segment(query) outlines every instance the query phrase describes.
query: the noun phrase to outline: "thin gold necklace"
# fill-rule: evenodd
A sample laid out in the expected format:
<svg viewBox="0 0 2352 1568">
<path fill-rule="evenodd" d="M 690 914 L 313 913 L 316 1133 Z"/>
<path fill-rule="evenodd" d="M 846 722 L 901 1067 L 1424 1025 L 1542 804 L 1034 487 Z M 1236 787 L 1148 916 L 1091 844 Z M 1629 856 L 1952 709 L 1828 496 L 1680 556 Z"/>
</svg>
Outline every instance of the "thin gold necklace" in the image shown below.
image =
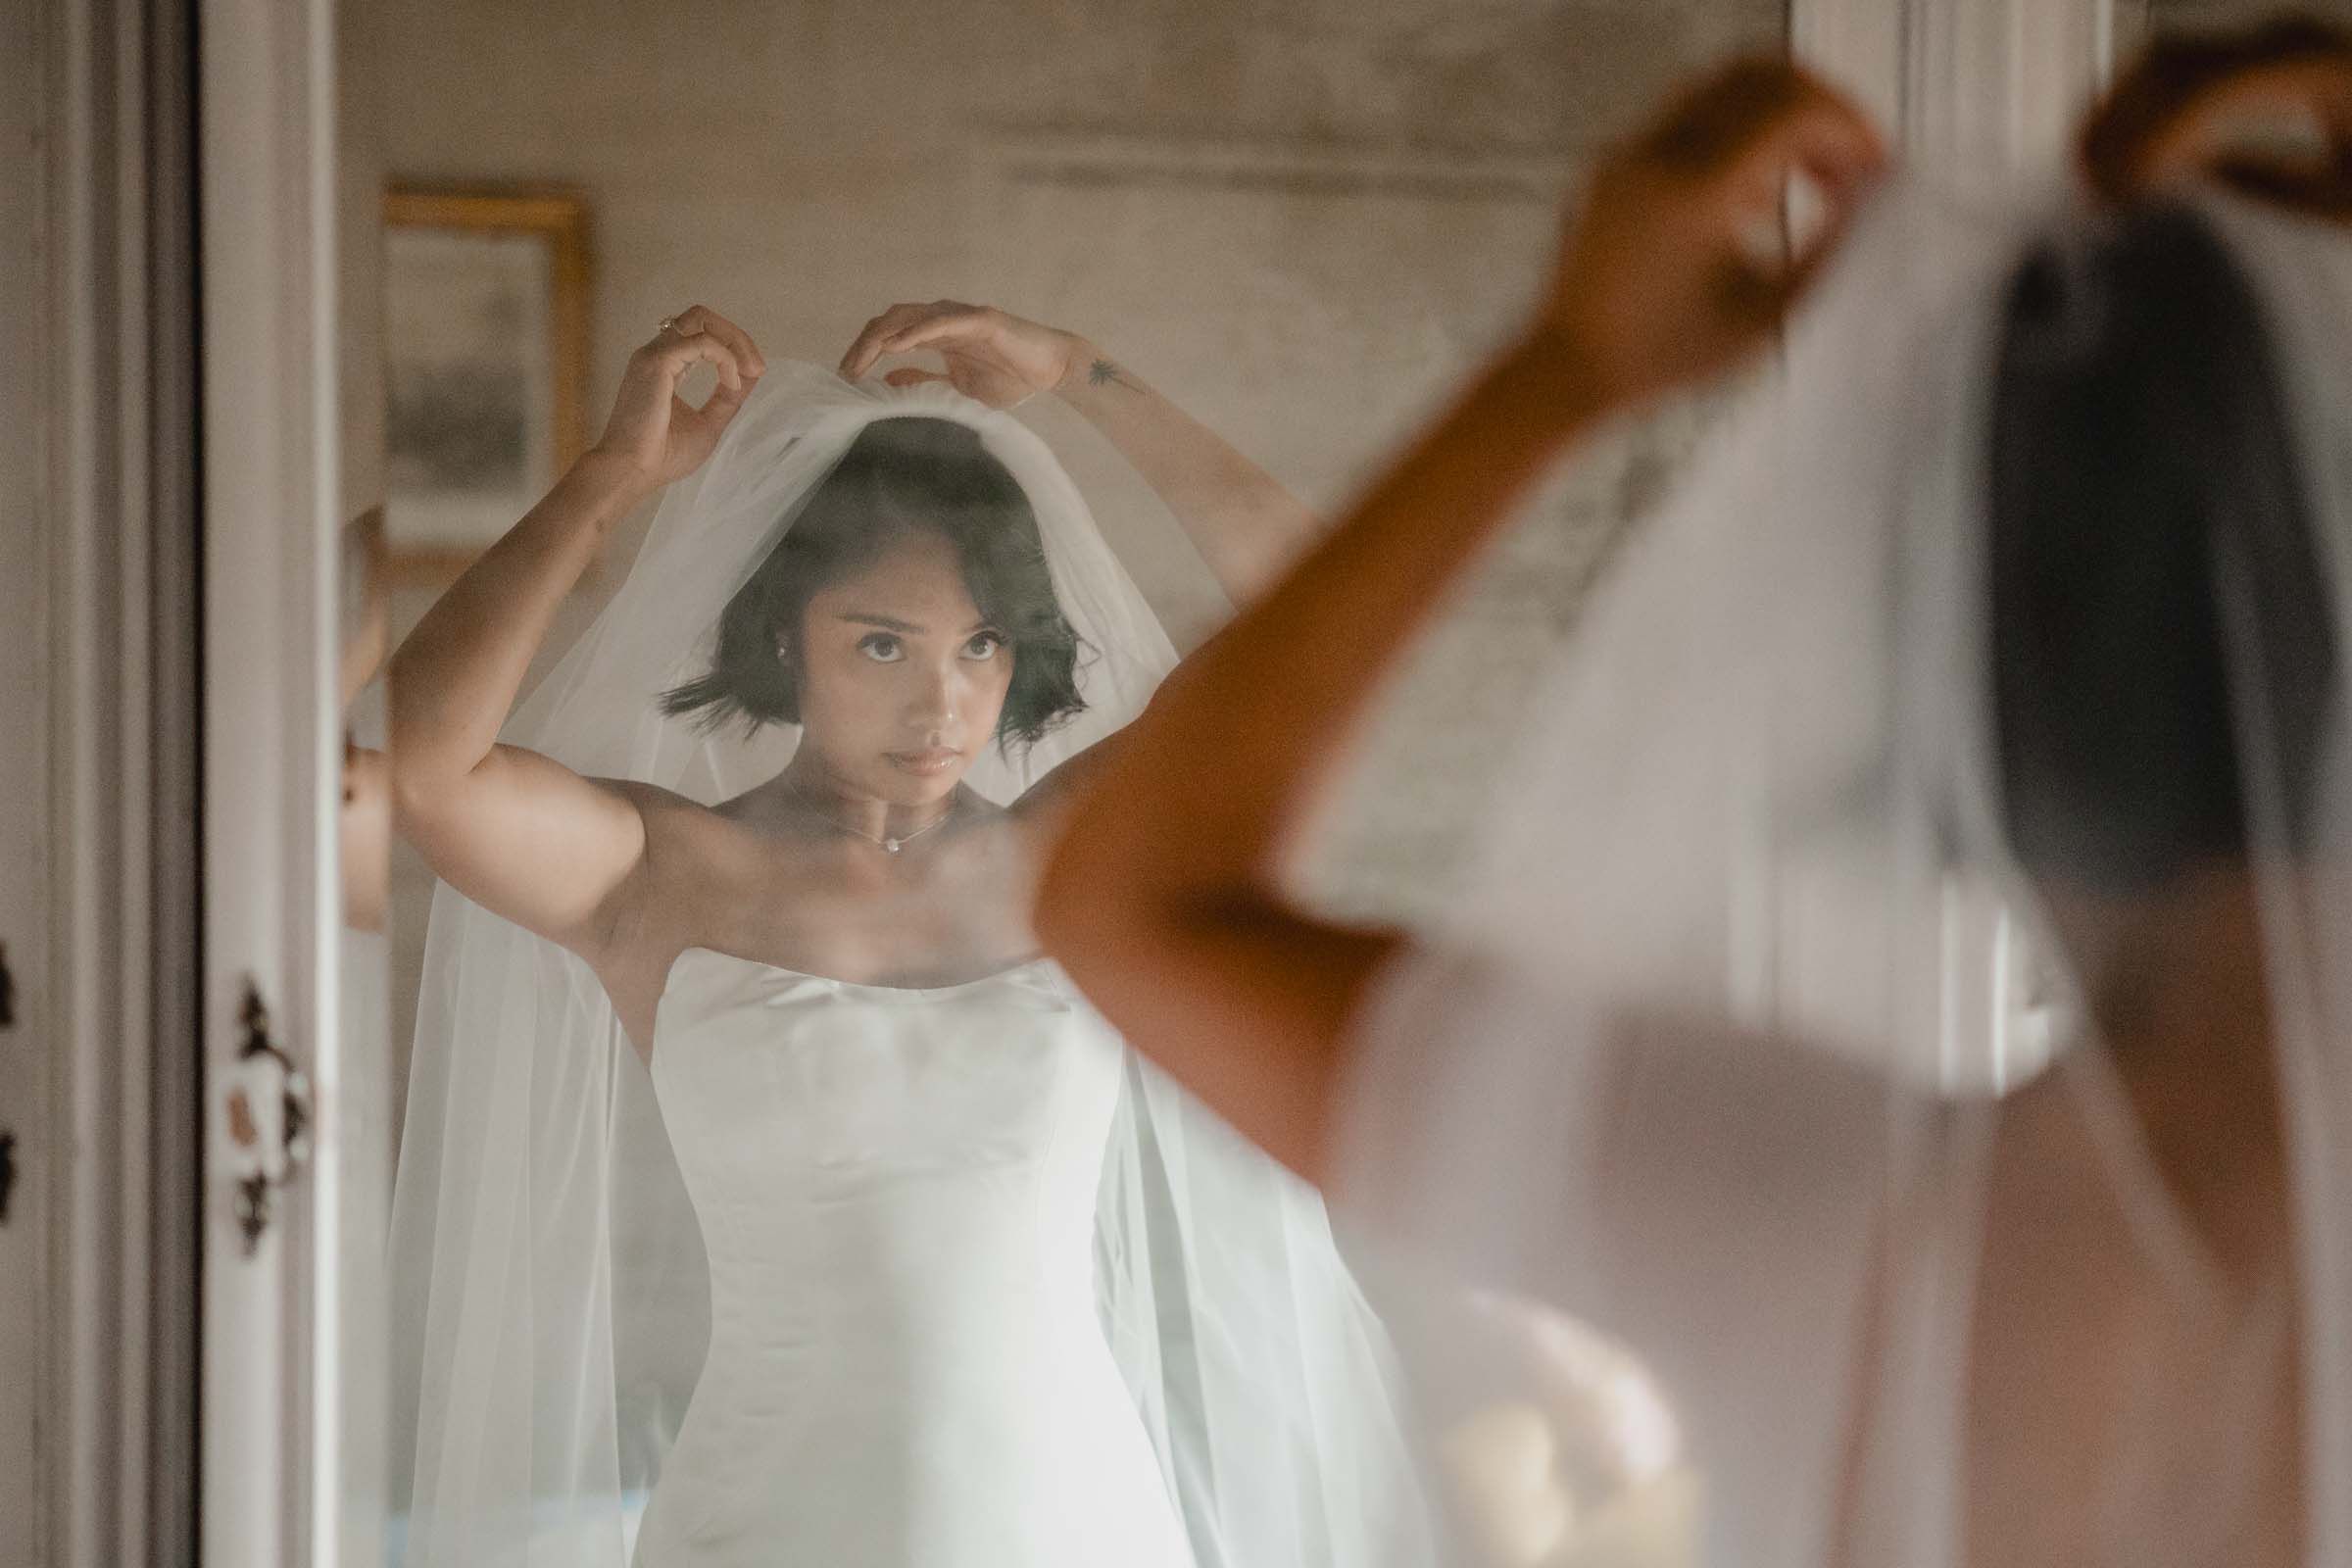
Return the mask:
<svg viewBox="0 0 2352 1568">
<path fill-rule="evenodd" d="M 839 820 L 820 805 L 817 800 L 794 780 L 787 778 L 787 785 L 821 820 L 838 832 L 872 843 L 894 857 L 900 853 L 904 845 L 940 827 L 956 812 L 956 799 L 951 795 L 948 805 L 937 817 L 922 826 L 903 835 L 872 835 Z"/>
</svg>

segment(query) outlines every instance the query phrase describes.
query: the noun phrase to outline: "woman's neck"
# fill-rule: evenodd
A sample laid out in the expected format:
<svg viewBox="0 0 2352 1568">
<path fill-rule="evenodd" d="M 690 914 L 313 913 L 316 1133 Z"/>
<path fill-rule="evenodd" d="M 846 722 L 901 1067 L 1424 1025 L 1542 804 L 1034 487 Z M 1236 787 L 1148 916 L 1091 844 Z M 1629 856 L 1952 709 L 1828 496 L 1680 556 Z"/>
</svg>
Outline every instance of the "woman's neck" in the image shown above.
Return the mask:
<svg viewBox="0 0 2352 1568">
<path fill-rule="evenodd" d="M 906 841 L 936 826 L 956 809 L 957 789 L 936 801 L 908 806 L 888 802 L 840 778 L 804 748 L 768 786 L 785 801 L 840 830 L 868 839 Z"/>
</svg>

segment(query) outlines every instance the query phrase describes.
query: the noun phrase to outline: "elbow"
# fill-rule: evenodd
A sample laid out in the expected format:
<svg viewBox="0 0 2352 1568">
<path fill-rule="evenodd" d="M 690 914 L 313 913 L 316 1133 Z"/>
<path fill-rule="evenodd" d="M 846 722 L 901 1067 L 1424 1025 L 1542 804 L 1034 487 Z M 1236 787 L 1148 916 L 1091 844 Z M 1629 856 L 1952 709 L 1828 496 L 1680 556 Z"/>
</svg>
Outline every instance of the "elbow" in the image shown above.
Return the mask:
<svg viewBox="0 0 2352 1568">
<path fill-rule="evenodd" d="M 434 767 L 430 748 L 414 725 L 404 725 L 395 700 L 386 735 L 385 769 L 389 795 L 396 819 L 409 820 L 430 812 L 436 801 L 445 797 L 449 788 L 445 769 Z"/>
<path fill-rule="evenodd" d="M 405 765 L 399 760 L 401 754 L 396 739 L 388 754 L 387 778 L 392 820 L 396 831 L 412 838 L 445 815 L 451 809 L 452 784 L 445 776 L 411 762 Z"/>
<path fill-rule="evenodd" d="M 413 700 L 405 703 L 402 696 L 422 691 L 421 683 L 403 683 L 403 661 L 396 655 L 388 672 L 389 681 L 385 759 L 388 789 L 396 825 L 427 824 L 450 810 L 480 758 L 458 756 L 432 715 Z"/>
<path fill-rule="evenodd" d="M 455 808 L 470 769 L 450 765 L 422 737 L 407 731 L 396 722 L 389 729 L 385 758 L 385 776 L 395 829 L 409 836 L 448 816 Z"/>
<path fill-rule="evenodd" d="M 1104 928 L 1130 914 L 1122 906 L 1118 876 L 1107 868 L 1094 810 L 1083 808 L 1051 850 L 1039 883 L 1033 919 L 1034 932 L 1045 952 L 1074 975 L 1088 969 L 1104 947 Z"/>
<path fill-rule="evenodd" d="M 1081 799 L 1042 868 L 1032 918 L 1033 929 L 1043 949 L 1084 985 L 1088 976 L 1197 934 L 1205 910 L 1215 921 L 1266 901 L 1268 892 L 1217 855 L 1217 835 L 1138 803 L 1132 794 L 1112 795 L 1098 784 Z"/>
<path fill-rule="evenodd" d="M 1167 880 L 1167 871 L 1136 838 L 1137 829 L 1128 812 L 1107 804 L 1099 794 L 1081 805 L 1051 853 L 1041 873 L 1032 925 L 1042 949 L 1084 986 L 1111 980 L 1122 956 L 1151 949 L 1181 901 Z"/>
<path fill-rule="evenodd" d="M 1114 982 L 1137 956 L 1164 948 L 1190 928 L 1204 906 L 1215 906 L 1234 892 L 1235 867 L 1214 816 L 1203 820 L 1199 789 L 1175 786 L 1187 771 L 1166 765 L 1167 757 L 1182 754 L 1155 712 L 1149 712 L 1121 737 L 1107 766 L 1078 787 L 1040 873 L 1031 923 L 1041 946 L 1085 987 L 1093 980 Z M 1183 676 L 1180 670 L 1154 699 L 1154 710 Z"/>
</svg>

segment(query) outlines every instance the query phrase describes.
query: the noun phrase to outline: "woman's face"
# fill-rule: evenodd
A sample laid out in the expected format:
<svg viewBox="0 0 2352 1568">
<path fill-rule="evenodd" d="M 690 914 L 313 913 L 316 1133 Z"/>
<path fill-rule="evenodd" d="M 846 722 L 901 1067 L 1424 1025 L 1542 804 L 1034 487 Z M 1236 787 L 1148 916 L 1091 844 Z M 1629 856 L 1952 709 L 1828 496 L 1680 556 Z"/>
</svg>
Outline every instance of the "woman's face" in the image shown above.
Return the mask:
<svg viewBox="0 0 2352 1568">
<path fill-rule="evenodd" d="M 865 568 L 821 588 L 809 601 L 803 620 L 797 667 L 804 746 L 813 747 L 836 785 L 896 805 L 924 805 L 951 793 L 986 745 L 992 744 L 1013 671 L 1013 654 L 1001 629 L 988 623 L 969 594 L 956 551 L 946 537 L 922 532 L 893 545 Z"/>
</svg>

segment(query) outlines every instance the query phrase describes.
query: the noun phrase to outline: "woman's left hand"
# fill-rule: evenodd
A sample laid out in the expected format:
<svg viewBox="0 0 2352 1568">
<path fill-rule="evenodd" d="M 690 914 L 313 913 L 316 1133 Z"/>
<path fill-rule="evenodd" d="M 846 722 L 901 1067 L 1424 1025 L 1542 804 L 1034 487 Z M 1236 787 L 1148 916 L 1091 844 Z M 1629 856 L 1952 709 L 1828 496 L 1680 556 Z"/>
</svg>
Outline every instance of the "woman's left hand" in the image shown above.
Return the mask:
<svg viewBox="0 0 2352 1568">
<path fill-rule="evenodd" d="M 993 408 L 1007 409 L 1038 393 L 1054 389 L 1087 362 L 1090 350 L 1082 337 L 991 308 L 942 300 L 927 305 L 896 304 L 867 323 L 842 360 L 840 373 L 850 381 L 863 377 L 883 355 L 930 350 L 943 356 L 946 373 L 908 368 L 890 370 L 884 380 L 896 387 L 941 381 Z"/>
<path fill-rule="evenodd" d="M 2291 18 L 2238 31 L 2157 39 L 2091 113 L 2080 132 L 2077 154 L 2082 172 L 2095 191 L 2112 201 L 2126 202 L 2180 187 L 2211 183 L 2310 216 L 2352 222 L 2352 31 L 2309 19 Z"/>
</svg>

